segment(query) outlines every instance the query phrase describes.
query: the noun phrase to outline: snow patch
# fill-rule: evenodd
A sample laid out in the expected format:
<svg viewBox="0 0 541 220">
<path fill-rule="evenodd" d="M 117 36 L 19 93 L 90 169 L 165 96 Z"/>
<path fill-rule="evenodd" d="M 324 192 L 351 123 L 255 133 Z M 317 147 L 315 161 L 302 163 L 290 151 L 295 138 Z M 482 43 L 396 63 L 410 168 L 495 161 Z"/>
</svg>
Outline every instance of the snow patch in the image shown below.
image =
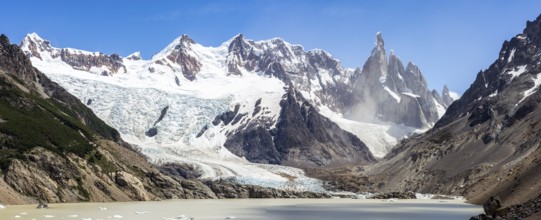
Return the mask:
<svg viewBox="0 0 541 220">
<path fill-rule="evenodd" d="M 522 93 L 523 94 L 523 98 L 514 106 L 516 106 L 523 101 L 528 97 L 535 93 L 539 88 L 541 84 L 541 73 L 538 73 L 537 75 L 533 77 L 534 82 L 534 86 L 531 88 L 527 90 Z"/>
<path fill-rule="evenodd" d="M 405 92 L 401 93 L 407 96 L 409 96 L 415 98 L 420 98 L 420 96 L 412 93 Z"/>
<path fill-rule="evenodd" d="M 517 49 L 513 48 L 507 60 L 507 62 L 511 62 L 513 58 L 516 51 L 516 50 Z"/>
<path fill-rule="evenodd" d="M 461 98 L 461 95 L 458 93 L 453 91 L 449 91 L 449 96 L 455 101 Z"/>
<path fill-rule="evenodd" d="M 394 92 L 386 86 L 383 86 L 385 91 L 386 91 L 398 102 L 396 103 L 400 103 L 401 99 L 399 95 Z"/>
<path fill-rule="evenodd" d="M 420 133 L 426 131 L 424 130 L 395 124 L 376 120 L 368 122 L 361 122 L 349 119 L 343 115 L 335 112 L 326 107 L 323 107 L 319 109 L 321 114 L 337 124 L 343 129 L 355 135 L 364 142 L 375 157 L 381 158 L 387 154 L 398 142 L 398 141 L 415 133 Z"/>
<path fill-rule="evenodd" d="M 493 98 L 491 97 L 495 97 L 498 93 L 498 90 L 494 91 L 496 92 L 491 93 L 488 97 Z"/>
<path fill-rule="evenodd" d="M 512 76 L 511 79 L 512 81 L 515 77 L 519 76 L 525 72 L 526 72 L 526 67 L 528 66 L 524 65 L 520 65 L 522 66 L 515 67 L 513 70 L 506 72 Z"/>
<path fill-rule="evenodd" d="M 438 118 L 440 118 L 444 115 L 446 111 L 445 107 L 440 104 L 436 99 L 433 99 L 433 100 L 436 105 L 437 110 Z"/>
<path fill-rule="evenodd" d="M 399 73 L 401 72 L 397 72 L 397 74 L 398 78 L 402 81 L 404 81 L 404 80 L 401 74 Z"/>
</svg>

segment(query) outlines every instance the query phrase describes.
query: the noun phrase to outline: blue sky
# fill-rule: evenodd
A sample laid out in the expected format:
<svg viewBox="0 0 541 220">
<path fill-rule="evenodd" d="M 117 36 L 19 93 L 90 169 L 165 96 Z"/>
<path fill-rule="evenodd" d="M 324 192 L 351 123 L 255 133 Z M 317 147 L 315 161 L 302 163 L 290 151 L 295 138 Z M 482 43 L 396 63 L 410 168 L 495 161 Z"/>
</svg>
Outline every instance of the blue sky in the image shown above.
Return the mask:
<svg viewBox="0 0 541 220">
<path fill-rule="evenodd" d="M 534 20 L 541 12 L 541 1 L 533 0 L 420 0 L 370 1 L 348 0 L 319 1 L 287 0 L 173 1 L 125 1 L 121 0 L 69 1 L 54 0 L 48 1 L 3 1 L 0 16 L 0 32 L 7 34 L 13 43 L 18 43 L 27 33 L 34 32 L 49 40 L 57 47 L 70 47 L 106 53 L 117 53 L 124 56 L 139 50 L 145 58 L 149 58 L 182 34 L 187 34 L 198 43 L 208 46 L 216 46 L 241 32 L 249 39 L 260 40 L 279 37 L 293 44 L 303 45 L 306 50 L 317 48 L 324 49 L 340 60 L 345 67 L 362 66 L 374 45 L 375 33 L 381 30 L 388 50 L 392 48 L 405 64 L 409 61 L 416 63 L 426 77 L 430 87 L 440 91 L 444 84 L 448 84 L 451 90 L 461 93 L 472 83 L 478 71 L 487 68 L 497 57 L 503 41 L 509 39 L 522 31 L 527 20 Z"/>
</svg>

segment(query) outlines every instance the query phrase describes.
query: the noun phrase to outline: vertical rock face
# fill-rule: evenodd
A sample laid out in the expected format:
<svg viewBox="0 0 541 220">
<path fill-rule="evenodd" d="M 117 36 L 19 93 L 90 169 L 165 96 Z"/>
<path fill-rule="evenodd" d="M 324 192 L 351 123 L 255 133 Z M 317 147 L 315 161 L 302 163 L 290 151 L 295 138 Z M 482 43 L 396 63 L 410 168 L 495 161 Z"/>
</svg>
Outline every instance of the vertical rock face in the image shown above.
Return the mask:
<svg viewBox="0 0 541 220">
<path fill-rule="evenodd" d="M 428 90 L 427 83 L 418 67 L 410 61 L 405 69 L 400 59 L 391 51 L 387 61 L 382 34 L 377 33 L 375 47 L 372 51 L 371 55 L 364 65 L 362 71 L 356 72 L 353 78 L 353 95 L 355 98 L 355 104 L 348 110 L 352 117 L 364 120 L 375 118 L 386 121 L 413 127 L 422 128 L 431 127 L 439 118 L 436 104 L 446 106 L 444 103 L 438 103 L 440 99 Z"/>
<path fill-rule="evenodd" d="M 280 116 L 274 128 L 270 128 L 269 124 L 265 125 L 255 122 L 240 128 L 244 132 L 238 132 L 229 138 L 225 144 L 230 151 L 251 161 L 261 163 L 284 164 L 294 165 L 300 167 L 329 166 L 336 166 L 354 162 L 372 163 L 376 161 L 364 143 L 351 133 L 342 130 L 334 123 L 321 115 L 317 111 L 309 102 L 305 100 L 299 92 L 292 89 L 286 93 L 284 99 L 280 102 L 281 110 Z"/>
<path fill-rule="evenodd" d="M 534 22 L 528 22 L 524 31 L 503 44 L 497 60 L 485 70 L 478 73 L 475 80 L 461 98 L 451 103 L 445 114 L 430 131 L 406 141 L 392 150 L 380 163 L 370 169 L 368 173 L 388 178 L 383 190 L 395 190 L 464 195 L 471 201 L 480 204 L 488 200 L 492 195 L 501 198 L 502 206 L 508 206 L 537 198 L 541 186 L 541 177 L 535 174 L 541 172 L 541 139 L 539 135 L 541 131 L 541 113 L 539 109 L 541 101 L 541 15 Z M 444 88 L 443 99 L 450 103 L 448 88 Z"/>
<path fill-rule="evenodd" d="M 442 92 L 442 97 L 441 97 L 444 104 L 445 102 L 446 106 L 450 106 L 454 101 L 455 100 L 451 97 L 450 92 L 448 88 L 445 84 Z"/>
</svg>

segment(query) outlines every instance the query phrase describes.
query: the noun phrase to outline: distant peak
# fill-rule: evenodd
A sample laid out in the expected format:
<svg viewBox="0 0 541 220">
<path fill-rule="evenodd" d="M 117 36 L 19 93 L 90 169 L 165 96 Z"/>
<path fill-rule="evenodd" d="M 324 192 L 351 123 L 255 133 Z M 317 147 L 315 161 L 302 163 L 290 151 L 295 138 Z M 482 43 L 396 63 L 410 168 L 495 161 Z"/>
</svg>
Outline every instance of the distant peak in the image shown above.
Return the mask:
<svg viewBox="0 0 541 220">
<path fill-rule="evenodd" d="M 385 60 L 386 55 L 385 54 L 384 42 L 381 32 L 377 32 L 376 37 L 375 46 L 371 54 L 372 57 L 378 57 L 378 59 L 383 60 Z"/>
<path fill-rule="evenodd" d="M 234 37 L 233 37 L 231 41 L 233 44 L 238 43 L 236 44 L 241 43 L 245 41 L 244 35 L 241 33 L 238 34 Z"/>
<path fill-rule="evenodd" d="M 26 37 L 36 39 L 42 39 L 37 33 L 33 32 L 28 34 L 27 33 Z"/>
<path fill-rule="evenodd" d="M 10 45 L 10 43 L 9 39 L 5 34 L 1 34 L 0 37 L 0 45 L 5 47 Z"/>
<path fill-rule="evenodd" d="M 237 34 L 234 38 L 235 39 L 244 39 L 244 35 L 241 33 Z"/>
<path fill-rule="evenodd" d="M 449 92 L 449 90 L 447 84 L 445 84 L 443 88 L 444 93 L 445 91 Z"/>
<path fill-rule="evenodd" d="M 194 40 L 190 38 L 187 34 L 183 34 L 182 36 L 181 34 L 180 41 L 181 43 L 188 42 L 186 43 L 194 44 L 195 42 Z"/>
<path fill-rule="evenodd" d="M 308 52 L 311 52 L 317 54 L 323 54 L 328 55 L 330 54 L 326 51 L 322 49 L 316 48 L 317 49 L 313 49 Z"/>
<path fill-rule="evenodd" d="M 323 57 L 333 59 L 338 61 L 337 59 L 333 57 L 330 53 L 322 49 L 321 49 L 315 48 L 317 49 L 313 49 L 307 52 L 310 54 L 317 55 Z"/>
<path fill-rule="evenodd" d="M 48 41 L 47 41 L 38 35 L 37 33 L 34 32 L 27 34 L 21 43 L 28 42 L 42 43 L 48 43 Z"/>
<path fill-rule="evenodd" d="M 140 60 L 142 59 L 141 54 L 138 50 L 137 52 L 135 52 L 127 56 L 126 58 L 130 60 Z"/>
<path fill-rule="evenodd" d="M 391 49 L 390 51 L 389 58 L 392 59 L 398 59 L 399 61 L 399 58 L 394 51 L 394 50 Z"/>
<path fill-rule="evenodd" d="M 382 33 L 381 32 L 377 32 L 376 36 L 376 40 L 375 45 L 377 47 L 384 47 L 384 41 L 382 35 Z"/>
</svg>

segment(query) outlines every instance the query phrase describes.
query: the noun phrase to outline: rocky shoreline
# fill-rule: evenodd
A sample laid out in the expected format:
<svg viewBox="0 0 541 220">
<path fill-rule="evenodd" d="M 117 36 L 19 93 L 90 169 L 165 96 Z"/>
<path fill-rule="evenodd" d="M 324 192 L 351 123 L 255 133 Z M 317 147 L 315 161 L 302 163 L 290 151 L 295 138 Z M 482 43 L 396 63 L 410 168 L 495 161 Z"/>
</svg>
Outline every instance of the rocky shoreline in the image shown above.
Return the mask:
<svg viewBox="0 0 541 220">
<path fill-rule="evenodd" d="M 501 208 L 501 204 L 498 198 L 491 197 L 483 206 L 485 213 L 480 215 L 471 217 L 470 220 L 504 220 L 508 219 L 512 220 L 519 219 L 524 219 L 529 217 L 541 211 L 541 194 L 536 198 L 528 201 L 524 203 L 510 206 Z"/>
</svg>

